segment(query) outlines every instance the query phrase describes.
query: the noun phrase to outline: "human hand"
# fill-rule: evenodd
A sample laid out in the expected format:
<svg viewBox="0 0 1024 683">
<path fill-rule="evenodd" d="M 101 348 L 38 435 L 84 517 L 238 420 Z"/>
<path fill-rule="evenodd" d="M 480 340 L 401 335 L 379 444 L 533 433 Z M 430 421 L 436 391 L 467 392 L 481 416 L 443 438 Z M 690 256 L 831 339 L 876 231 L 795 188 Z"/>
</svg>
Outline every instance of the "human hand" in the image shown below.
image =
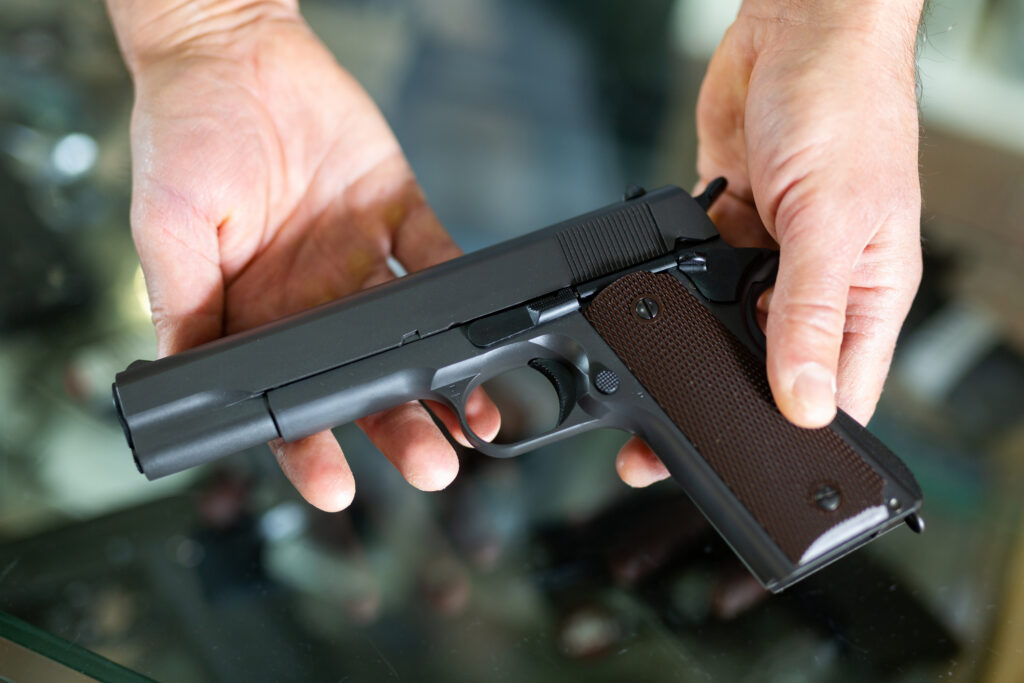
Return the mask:
<svg viewBox="0 0 1024 683">
<path fill-rule="evenodd" d="M 780 247 L 780 265 L 774 292 L 758 303 L 767 313 L 767 374 L 778 409 L 796 425 L 812 429 L 830 424 L 838 405 L 862 424 L 868 422 L 880 395 L 901 326 L 919 284 L 921 269 L 919 230 L 918 126 L 913 53 L 922 0 L 883 0 L 867 3 L 832 0 L 812 3 L 746 0 L 710 62 L 697 105 L 698 169 L 702 184 L 724 175 L 730 184 L 710 214 L 725 239 L 735 246 Z M 626 483 L 640 487 L 669 476 L 664 466 L 639 439 L 632 439 L 620 451 L 616 467 Z"/>
<path fill-rule="evenodd" d="M 302 20 L 295 5 L 270 3 L 230 5 L 187 3 L 158 8 L 158 3 L 135 5 L 111 0 L 110 10 L 136 86 L 136 100 L 132 120 L 133 185 L 131 215 L 132 232 L 143 267 L 161 356 L 172 354 L 391 279 L 389 255 L 413 272 L 461 254 L 428 205 L 389 127 L 367 94 L 338 64 Z M 457 475 L 458 457 L 422 405 L 414 402 L 359 420 L 359 425 L 409 482 L 423 490 L 442 489 Z M 270 444 L 285 474 L 309 502 L 329 512 L 347 507 L 355 493 L 354 479 L 336 439 L 326 431 L 295 442 Z M 497 409 L 479 391 L 467 402 L 466 415 L 475 433 L 491 439 L 500 425 Z M 438 404 L 431 406 L 456 440 L 467 442 L 453 413 Z"/>
</svg>

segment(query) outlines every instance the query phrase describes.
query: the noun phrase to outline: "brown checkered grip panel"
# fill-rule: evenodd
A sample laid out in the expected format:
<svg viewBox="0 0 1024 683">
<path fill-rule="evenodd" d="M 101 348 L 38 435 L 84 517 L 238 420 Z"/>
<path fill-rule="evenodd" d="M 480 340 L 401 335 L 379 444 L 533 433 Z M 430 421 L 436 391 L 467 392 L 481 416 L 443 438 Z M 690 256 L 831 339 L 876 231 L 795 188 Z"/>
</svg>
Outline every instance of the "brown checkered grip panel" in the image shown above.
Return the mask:
<svg viewBox="0 0 1024 683">
<path fill-rule="evenodd" d="M 587 319 L 716 473 L 788 557 L 796 564 L 811 543 L 834 525 L 883 502 L 883 479 L 831 428 L 807 430 L 793 426 L 778 411 L 771 396 L 763 361 L 753 356 L 673 275 L 639 272 L 622 277 L 601 291 L 585 311 Z M 839 506 L 828 512 L 815 502 L 815 493 L 827 484 L 840 492 Z M 637 314 L 637 303 L 643 298 L 654 299 L 658 313 L 649 321 Z M 673 453 L 659 453 L 663 460 L 678 456 Z"/>
</svg>

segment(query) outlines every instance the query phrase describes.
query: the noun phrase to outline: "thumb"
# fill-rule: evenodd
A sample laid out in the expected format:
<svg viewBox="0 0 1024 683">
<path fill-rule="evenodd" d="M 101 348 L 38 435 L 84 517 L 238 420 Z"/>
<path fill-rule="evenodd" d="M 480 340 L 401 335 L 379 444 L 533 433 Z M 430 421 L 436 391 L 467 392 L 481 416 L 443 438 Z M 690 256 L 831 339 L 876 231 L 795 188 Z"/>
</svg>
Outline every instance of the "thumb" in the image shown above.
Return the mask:
<svg viewBox="0 0 1024 683">
<path fill-rule="evenodd" d="M 132 232 L 144 273 L 158 345 L 158 356 L 164 357 L 218 338 L 223 335 L 223 282 L 215 227 L 209 226 L 202 216 L 176 199 L 162 202 L 157 196 L 134 197 L 131 214 Z"/>
<path fill-rule="evenodd" d="M 836 412 L 836 372 L 844 334 L 846 305 L 852 271 L 852 259 L 821 230 L 794 230 L 790 225 L 780 242 L 779 273 L 770 303 L 767 324 L 767 372 L 773 395 L 780 411 L 797 426 L 808 428 L 823 427 L 831 422 Z"/>
</svg>

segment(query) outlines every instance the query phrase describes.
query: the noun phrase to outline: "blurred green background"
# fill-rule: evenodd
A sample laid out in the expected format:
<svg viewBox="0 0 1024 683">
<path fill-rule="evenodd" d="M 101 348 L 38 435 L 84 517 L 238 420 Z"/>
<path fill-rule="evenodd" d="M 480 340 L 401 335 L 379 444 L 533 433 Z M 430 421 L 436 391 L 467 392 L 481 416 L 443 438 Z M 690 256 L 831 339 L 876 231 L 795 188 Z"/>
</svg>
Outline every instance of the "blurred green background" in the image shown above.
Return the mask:
<svg viewBox="0 0 1024 683">
<path fill-rule="evenodd" d="M 899 529 L 777 598 L 763 595 L 671 481 L 635 492 L 618 482 L 612 465 L 622 434 L 593 433 L 506 463 L 464 451 L 460 479 L 444 493 L 423 494 L 407 486 L 355 428 L 337 430 L 360 483 L 356 503 L 345 513 L 326 515 L 303 505 L 264 448 L 149 484 L 136 472 L 110 403 L 111 377 L 133 360 L 156 356 L 144 286 L 128 230 L 130 85 L 100 1 L 0 0 L 0 600 L 0 611 L 160 681 L 306 680 L 887 681 L 1024 681 L 1024 530 L 1020 512 L 1024 455 L 1024 7 L 1018 0 L 931 1 L 920 49 L 925 272 L 873 429 L 913 468 L 925 491 L 926 535 Z M 695 180 L 693 107 L 704 68 L 737 3 L 688 0 L 521 2 L 510 0 L 306 1 L 302 10 L 315 31 L 374 96 L 400 139 L 437 213 L 465 250 L 472 250 L 614 201 L 627 184 L 689 186 Z M 15 658 L 0 650 L 0 676 Z"/>
</svg>

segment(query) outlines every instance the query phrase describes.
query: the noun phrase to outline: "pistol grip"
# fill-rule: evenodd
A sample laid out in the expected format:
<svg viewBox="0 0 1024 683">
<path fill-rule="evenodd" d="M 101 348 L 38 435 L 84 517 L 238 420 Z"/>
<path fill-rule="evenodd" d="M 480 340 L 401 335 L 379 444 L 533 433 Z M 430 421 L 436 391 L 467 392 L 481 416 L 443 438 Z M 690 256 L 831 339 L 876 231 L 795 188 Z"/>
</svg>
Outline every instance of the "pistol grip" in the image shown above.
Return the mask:
<svg viewBox="0 0 1024 683">
<path fill-rule="evenodd" d="M 586 318 L 698 453 L 794 565 L 809 561 L 820 546 L 814 542 L 844 521 L 875 516 L 886 520 L 885 480 L 833 426 L 812 430 L 795 427 L 779 413 L 771 396 L 763 362 L 741 343 L 674 275 L 641 271 L 622 277 L 603 289 L 585 311 Z M 673 460 L 691 449 L 680 448 L 675 452 L 658 452 L 658 456 L 673 470 Z"/>
</svg>

